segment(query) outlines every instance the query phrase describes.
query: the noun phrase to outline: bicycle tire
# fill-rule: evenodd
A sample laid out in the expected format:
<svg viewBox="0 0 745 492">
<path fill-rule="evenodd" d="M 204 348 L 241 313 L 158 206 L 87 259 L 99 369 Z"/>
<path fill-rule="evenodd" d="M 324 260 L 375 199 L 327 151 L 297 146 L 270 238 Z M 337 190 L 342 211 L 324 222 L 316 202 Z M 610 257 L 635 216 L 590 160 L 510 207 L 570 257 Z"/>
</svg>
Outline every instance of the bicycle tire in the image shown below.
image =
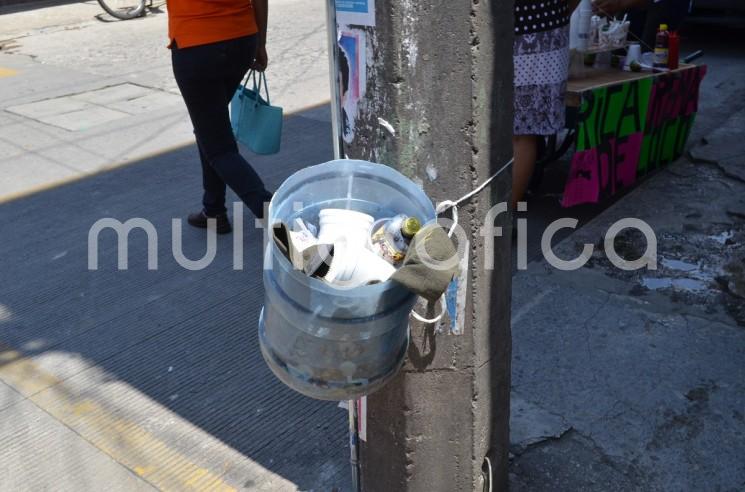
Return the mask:
<svg viewBox="0 0 745 492">
<path fill-rule="evenodd" d="M 110 15 L 118 19 L 123 20 L 128 20 L 136 18 L 144 15 L 145 11 L 146 4 L 146 0 L 139 0 L 139 3 L 136 8 L 127 10 L 115 9 L 108 5 L 105 0 L 98 0 L 98 2 L 103 9 L 105 11 Z"/>
</svg>

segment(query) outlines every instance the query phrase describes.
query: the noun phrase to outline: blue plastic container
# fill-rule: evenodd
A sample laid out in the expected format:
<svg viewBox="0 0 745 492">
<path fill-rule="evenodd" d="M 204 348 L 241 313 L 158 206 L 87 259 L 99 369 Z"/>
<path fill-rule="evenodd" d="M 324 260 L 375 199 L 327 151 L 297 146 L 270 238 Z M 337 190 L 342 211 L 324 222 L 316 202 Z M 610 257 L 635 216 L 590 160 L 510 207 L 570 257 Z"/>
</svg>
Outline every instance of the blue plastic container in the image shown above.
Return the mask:
<svg viewBox="0 0 745 492">
<path fill-rule="evenodd" d="M 338 289 L 320 280 L 293 269 L 288 259 L 279 251 L 271 238 L 267 237 L 265 248 L 265 267 L 264 271 L 265 303 L 259 322 L 259 337 L 262 354 L 274 374 L 287 385 L 305 395 L 322 400 L 348 400 L 372 393 L 392 378 L 402 365 L 407 351 L 409 314 L 416 300 L 416 296 L 399 284 L 391 281 L 349 289 Z M 300 170 L 286 180 L 275 194 L 269 209 L 270 223 L 283 222 L 290 224 L 297 216 L 316 224 L 319 210 L 326 208 L 347 208 L 370 214 L 376 219 L 392 216 L 399 213 L 415 216 L 425 223 L 435 219 L 435 208 L 422 189 L 392 168 L 364 161 L 338 160 Z"/>
</svg>

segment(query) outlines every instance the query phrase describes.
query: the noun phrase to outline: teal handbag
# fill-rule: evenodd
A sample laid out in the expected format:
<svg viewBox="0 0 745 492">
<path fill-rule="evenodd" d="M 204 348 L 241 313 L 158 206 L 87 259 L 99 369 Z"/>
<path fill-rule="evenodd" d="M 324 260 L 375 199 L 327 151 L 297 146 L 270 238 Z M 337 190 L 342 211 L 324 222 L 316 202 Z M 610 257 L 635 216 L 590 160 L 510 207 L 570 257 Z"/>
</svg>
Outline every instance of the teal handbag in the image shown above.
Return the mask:
<svg viewBox="0 0 745 492">
<path fill-rule="evenodd" d="M 248 74 L 245 81 L 237 90 L 231 101 L 231 125 L 236 139 L 257 154 L 273 154 L 279 152 L 280 148 L 283 120 L 283 111 L 281 107 L 271 106 L 265 72 L 260 72 L 257 82 L 256 71 L 252 70 Z M 267 98 L 261 97 L 262 85 Z M 251 79 L 253 87 L 248 89 L 249 78 Z"/>
</svg>

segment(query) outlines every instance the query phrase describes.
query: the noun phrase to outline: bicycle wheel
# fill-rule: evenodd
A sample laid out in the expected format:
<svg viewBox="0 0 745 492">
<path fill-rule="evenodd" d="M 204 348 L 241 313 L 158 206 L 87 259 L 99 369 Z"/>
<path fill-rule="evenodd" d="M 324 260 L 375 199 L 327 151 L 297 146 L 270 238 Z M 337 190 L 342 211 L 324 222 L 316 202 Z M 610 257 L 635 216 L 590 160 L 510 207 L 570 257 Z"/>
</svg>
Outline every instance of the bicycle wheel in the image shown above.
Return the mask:
<svg viewBox="0 0 745 492">
<path fill-rule="evenodd" d="M 143 15 L 145 11 L 145 6 L 146 0 L 98 0 L 99 3 L 104 10 L 112 16 L 119 19 L 124 20 L 132 19 Z"/>
</svg>

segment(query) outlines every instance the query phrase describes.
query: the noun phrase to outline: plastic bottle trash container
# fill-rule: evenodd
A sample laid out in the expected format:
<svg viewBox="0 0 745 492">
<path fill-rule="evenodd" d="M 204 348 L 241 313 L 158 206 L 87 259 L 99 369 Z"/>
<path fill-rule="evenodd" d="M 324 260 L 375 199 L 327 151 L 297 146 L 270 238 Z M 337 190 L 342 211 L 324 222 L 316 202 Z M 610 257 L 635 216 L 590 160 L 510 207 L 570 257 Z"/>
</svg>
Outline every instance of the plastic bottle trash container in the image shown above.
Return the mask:
<svg viewBox="0 0 745 492">
<path fill-rule="evenodd" d="M 288 386 L 305 395 L 322 400 L 348 400 L 372 393 L 391 379 L 402 365 L 407 350 L 409 314 L 415 302 L 415 295 L 404 287 L 392 281 L 341 290 L 292 268 L 290 261 L 278 250 L 268 233 L 265 237 L 265 258 L 263 278 L 265 293 L 265 303 L 259 321 L 259 338 L 262 355 L 275 375 Z M 297 217 L 317 224 L 319 211 L 326 208 L 347 208 L 372 215 L 376 220 L 401 213 L 416 217 L 423 223 L 433 220 L 436 216 L 433 204 L 420 187 L 390 167 L 365 161 L 337 160 L 300 170 L 287 179 L 275 193 L 269 208 L 269 224 L 281 222 L 289 224 Z"/>
</svg>

